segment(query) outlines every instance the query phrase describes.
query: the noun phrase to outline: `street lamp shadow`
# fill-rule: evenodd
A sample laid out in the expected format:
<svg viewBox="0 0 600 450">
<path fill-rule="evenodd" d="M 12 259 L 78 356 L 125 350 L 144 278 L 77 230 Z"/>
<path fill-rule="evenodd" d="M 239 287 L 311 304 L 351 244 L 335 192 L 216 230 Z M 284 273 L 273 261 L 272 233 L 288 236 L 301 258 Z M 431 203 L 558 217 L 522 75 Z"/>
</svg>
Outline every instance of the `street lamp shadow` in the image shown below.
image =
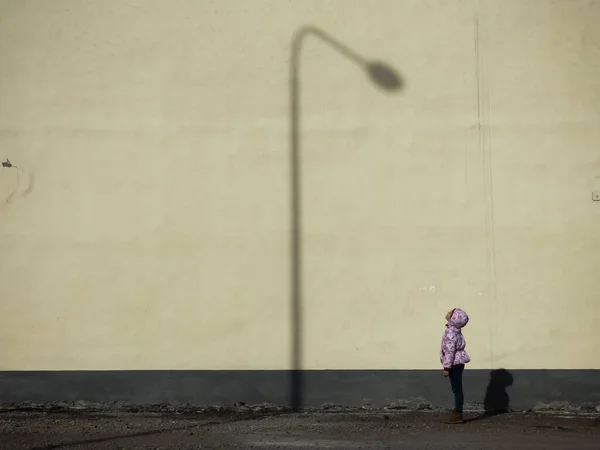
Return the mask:
<svg viewBox="0 0 600 450">
<path fill-rule="evenodd" d="M 372 83 L 387 93 L 397 92 L 406 87 L 403 79 L 391 66 L 380 61 L 371 61 L 367 60 L 317 27 L 307 26 L 300 29 L 292 38 L 290 69 L 290 221 L 290 235 L 291 261 L 290 265 L 291 341 L 291 351 L 290 406 L 296 411 L 302 408 L 304 400 L 303 360 L 302 347 L 303 318 L 302 314 L 303 296 L 302 199 L 301 131 L 300 76 L 301 49 L 304 39 L 308 36 L 314 36 L 334 49 L 341 55 L 358 66 Z"/>
</svg>

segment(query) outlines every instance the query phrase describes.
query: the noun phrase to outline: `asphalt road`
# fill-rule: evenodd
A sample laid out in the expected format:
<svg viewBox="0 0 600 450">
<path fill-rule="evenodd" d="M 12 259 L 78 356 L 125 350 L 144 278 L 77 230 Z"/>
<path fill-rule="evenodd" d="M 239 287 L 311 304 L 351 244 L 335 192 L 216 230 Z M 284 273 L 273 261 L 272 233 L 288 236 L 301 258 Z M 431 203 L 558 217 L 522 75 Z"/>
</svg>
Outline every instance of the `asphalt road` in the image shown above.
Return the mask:
<svg viewBox="0 0 600 450">
<path fill-rule="evenodd" d="M 0 449 L 222 449 L 430 449 L 463 449 L 467 450 L 484 449 L 506 450 L 511 449 L 559 449 L 600 450 L 600 418 L 588 417 L 563 418 L 532 414 L 518 414 L 481 418 L 474 413 L 465 418 L 474 419 L 465 424 L 452 426 L 443 424 L 438 413 L 351 413 L 255 414 L 216 416 L 185 414 L 80 413 L 0 412 Z"/>
</svg>

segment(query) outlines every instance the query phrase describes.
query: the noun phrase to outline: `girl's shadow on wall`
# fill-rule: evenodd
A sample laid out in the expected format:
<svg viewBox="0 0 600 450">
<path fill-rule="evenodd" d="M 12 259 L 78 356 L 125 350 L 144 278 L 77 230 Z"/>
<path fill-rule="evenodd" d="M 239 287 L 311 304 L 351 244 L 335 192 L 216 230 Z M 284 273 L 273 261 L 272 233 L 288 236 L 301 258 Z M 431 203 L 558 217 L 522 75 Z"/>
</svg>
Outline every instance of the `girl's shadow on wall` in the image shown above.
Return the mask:
<svg viewBox="0 0 600 450">
<path fill-rule="evenodd" d="M 498 369 L 490 372 L 490 380 L 487 387 L 484 399 L 484 413 L 481 415 L 465 421 L 470 422 L 484 419 L 501 414 L 508 413 L 510 410 L 510 399 L 507 390 L 508 387 L 512 385 L 514 380 L 510 372 L 504 369 Z"/>
</svg>

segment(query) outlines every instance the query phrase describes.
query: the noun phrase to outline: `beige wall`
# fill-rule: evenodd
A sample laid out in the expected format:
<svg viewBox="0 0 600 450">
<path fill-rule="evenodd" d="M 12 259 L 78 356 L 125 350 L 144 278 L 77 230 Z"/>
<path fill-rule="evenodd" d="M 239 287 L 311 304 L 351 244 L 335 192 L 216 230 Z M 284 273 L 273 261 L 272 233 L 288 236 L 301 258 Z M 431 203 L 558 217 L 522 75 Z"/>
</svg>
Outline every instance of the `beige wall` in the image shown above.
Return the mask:
<svg viewBox="0 0 600 450">
<path fill-rule="evenodd" d="M 290 367 L 288 78 L 291 35 L 306 23 L 318 26 L 367 58 L 381 59 L 399 69 L 407 83 L 405 91 L 391 96 L 376 89 L 352 63 L 315 38 L 307 38 L 302 59 L 305 288 L 304 351 L 306 368 L 437 368 L 444 311 L 459 305 L 473 318 L 465 332 L 475 368 L 600 368 L 600 203 L 590 199 L 600 183 L 600 1 L 500 0 L 251 0 L 96 0 L 0 0 L 0 155 L 19 167 L 0 171 L 0 369 L 281 369 Z"/>
</svg>

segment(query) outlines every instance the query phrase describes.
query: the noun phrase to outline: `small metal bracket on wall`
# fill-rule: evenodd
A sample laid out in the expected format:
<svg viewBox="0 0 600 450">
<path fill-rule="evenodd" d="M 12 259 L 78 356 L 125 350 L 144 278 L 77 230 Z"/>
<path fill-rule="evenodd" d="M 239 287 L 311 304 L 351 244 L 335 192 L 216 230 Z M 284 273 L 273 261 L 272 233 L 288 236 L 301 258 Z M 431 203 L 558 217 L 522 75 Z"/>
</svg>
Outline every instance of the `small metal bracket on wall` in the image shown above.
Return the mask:
<svg viewBox="0 0 600 450">
<path fill-rule="evenodd" d="M 8 158 L 4 161 L 2 163 L 2 167 L 9 168 L 14 167 Z"/>
<path fill-rule="evenodd" d="M 600 191 L 593 191 L 592 194 L 592 200 L 600 202 Z"/>
</svg>

